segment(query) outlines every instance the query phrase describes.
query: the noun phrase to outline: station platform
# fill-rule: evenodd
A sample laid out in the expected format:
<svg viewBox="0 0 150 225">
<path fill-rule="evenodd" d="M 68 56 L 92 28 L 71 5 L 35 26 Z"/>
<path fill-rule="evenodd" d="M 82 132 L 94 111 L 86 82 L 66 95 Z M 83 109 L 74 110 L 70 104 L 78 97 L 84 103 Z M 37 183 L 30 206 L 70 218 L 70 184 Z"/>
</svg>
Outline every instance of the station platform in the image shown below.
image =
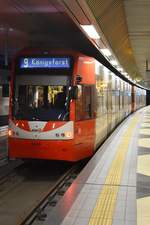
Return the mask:
<svg viewBox="0 0 150 225">
<path fill-rule="evenodd" d="M 99 149 L 78 177 L 73 183 L 53 210 L 48 213 L 46 220 L 41 224 L 48 225 L 52 224 L 55 225 L 131 225 L 150 225 L 150 107 L 148 106 L 136 112 L 127 118 L 113 133 Z"/>
</svg>

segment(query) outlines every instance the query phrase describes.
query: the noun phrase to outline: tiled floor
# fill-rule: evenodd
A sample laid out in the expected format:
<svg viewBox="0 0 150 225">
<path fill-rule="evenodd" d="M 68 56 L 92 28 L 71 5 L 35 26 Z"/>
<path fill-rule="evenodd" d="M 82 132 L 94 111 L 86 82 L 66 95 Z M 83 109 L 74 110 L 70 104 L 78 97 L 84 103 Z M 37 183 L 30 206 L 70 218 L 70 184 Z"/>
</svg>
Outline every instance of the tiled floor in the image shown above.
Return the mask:
<svg viewBox="0 0 150 225">
<path fill-rule="evenodd" d="M 144 112 L 142 121 L 139 132 L 138 149 L 138 157 L 137 162 L 138 160 L 137 173 L 137 225 L 149 225 L 150 223 L 150 109 L 149 109 Z"/>
</svg>

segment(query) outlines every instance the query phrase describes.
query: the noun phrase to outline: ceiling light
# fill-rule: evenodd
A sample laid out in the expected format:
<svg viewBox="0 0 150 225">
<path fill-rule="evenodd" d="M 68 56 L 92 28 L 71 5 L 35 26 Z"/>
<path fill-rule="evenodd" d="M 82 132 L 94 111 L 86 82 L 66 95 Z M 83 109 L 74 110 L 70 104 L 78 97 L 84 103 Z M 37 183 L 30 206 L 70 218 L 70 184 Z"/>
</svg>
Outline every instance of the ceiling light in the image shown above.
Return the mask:
<svg viewBox="0 0 150 225">
<path fill-rule="evenodd" d="M 116 60 L 111 60 L 110 62 L 113 66 L 117 66 L 118 64 Z"/>
<path fill-rule="evenodd" d="M 141 78 L 136 78 L 136 81 L 139 82 L 141 81 Z"/>
<path fill-rule="evenodd" d="M 9 28 L 10 33 L 11 32 L 15 30 L 13 28 Z"/>
<path fill-rule="evenodd" d="M 123 69 L 120 67 L 118 67 L 117 70 L 121 72 L 123 72 Z"/>
<path fill-rule="evenodd" d="M 87 34 L 90 38 L 95 39 L 99 39 L 100 37 L 95 28 L 93 25 L 80 25 L 82 28 Z"/>
<path fill-rule="evenodd" d="M 111 56 L 111 53 L 109 49 L 105 48 L 104 49 L 100 49 L 102 53 L 106 56 Z"/>
</svg>

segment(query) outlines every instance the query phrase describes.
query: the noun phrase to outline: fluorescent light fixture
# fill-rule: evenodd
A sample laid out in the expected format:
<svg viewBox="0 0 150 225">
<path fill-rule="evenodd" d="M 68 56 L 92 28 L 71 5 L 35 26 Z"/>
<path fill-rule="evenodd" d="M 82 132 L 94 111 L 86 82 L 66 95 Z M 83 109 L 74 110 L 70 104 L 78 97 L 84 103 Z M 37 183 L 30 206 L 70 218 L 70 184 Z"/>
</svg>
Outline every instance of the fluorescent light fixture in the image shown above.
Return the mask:
<svg viewBox="0 0 150 225">
<path fill-rule="evenodd" d="M 121 73 L 126 76 L 127 76 L 129 75 L 125 72 Z"/>
<path fill-rule="evenodd" d="M 87 34 L 90 38 L 95 39 L 99 39 L 100 37 L 95 28 L 93 25 L 80 25 L 82 28 Z"/>
<path fill-rule="evenodd" d="M 117 66 L 118 64 L 116 60 L 111 60 L 110 62 L 113 66 Z"/>
<path fill-rule="evenodd" d="M 118 67 L 117 70 L 121 72 L 123 72 L 123 69 L 120 67 Z"/>
<path fill-rule="evenodd" d="M 9 30 L 10 32 L 14 31 L 14 29 L 10 27 Z"/>
<path fill-rule="evenodd" d="M 109 49 L 105 48 L 104 49 L 100 49 L 101 51 L 104 55 L 109 57 L 110 55 L 111 57 L 111 53 Z"/>
<path fill-rule="evenodd" d="M 142 80 L 140 78 L 136 78 L 136 81 L 139 82 Z"/>
</svg>

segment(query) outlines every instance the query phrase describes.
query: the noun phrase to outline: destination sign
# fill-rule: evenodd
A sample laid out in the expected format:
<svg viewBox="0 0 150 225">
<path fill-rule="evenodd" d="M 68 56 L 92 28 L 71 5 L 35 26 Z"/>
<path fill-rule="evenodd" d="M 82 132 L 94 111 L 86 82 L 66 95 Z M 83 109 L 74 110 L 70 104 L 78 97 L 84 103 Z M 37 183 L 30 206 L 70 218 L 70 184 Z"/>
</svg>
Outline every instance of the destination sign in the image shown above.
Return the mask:
<svg viewBox="0 0 150 225">
<path fill-rule="evenodd" d="M 20 68 L 25 69 L 39 69 L 37 68 L 42 69 L 69 69 L 70 67 L 70 57 L 49 57 L 45 58 L 37 57 L 39 58 L 31 57 L 23 57 L 25 58 L 20 58 Z"/>
</svg>

